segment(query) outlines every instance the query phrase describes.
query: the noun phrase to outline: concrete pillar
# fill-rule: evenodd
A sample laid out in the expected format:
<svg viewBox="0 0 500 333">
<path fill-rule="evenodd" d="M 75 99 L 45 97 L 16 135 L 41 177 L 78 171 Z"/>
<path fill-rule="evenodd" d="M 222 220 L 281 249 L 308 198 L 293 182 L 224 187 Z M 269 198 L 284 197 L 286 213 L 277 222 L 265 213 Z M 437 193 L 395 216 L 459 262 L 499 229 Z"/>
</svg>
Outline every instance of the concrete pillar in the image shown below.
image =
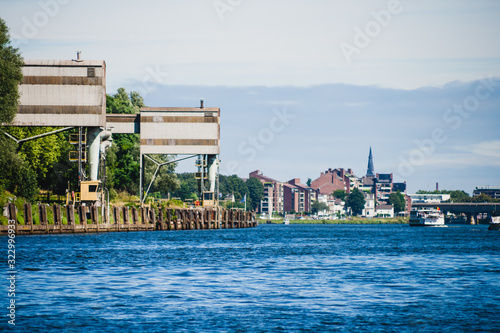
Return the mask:
<svg viewBox="0 0 500 333">
<path fill-rule="evenodd" d="M 215 192 L 216 181 L 216 177 L 218 168 L 218 162 L 217 155 L 208 155 L 207 162 L 208 171 L 209 191 L 211 192 Z"/>
<path fill-rule="evenodd" d="M 466 213 L 467 219 L 467 223 L 471 225 L 475 225 L 477 224 L 476 220 L 477 216 L 474 214 L 470 213 Z"/>
<path fill-rule="evenodd" d="M 144 178 L 145 174 L 144 165 L 144 156 L 141 151 L 140 156 L 140 167 L 139 171 L 140 175 L 139 183 L 140 181 L 139 188 L 140 194 L 139 192 L 140 201 L 141 205 L 142 205 L 144 198 L 144 189 L 143 191 L 144 183 Z"/>
<path fill-rule="evenodd" d="M 99 163 L 100 155 L 100 133 L 101 131 L 99 127 L 89 127 L 87 130 L 87 140 L 89 147 L 88 153 L 89 173 L 89 178 L 92 182 L 98 180 Z"/>
</svg>

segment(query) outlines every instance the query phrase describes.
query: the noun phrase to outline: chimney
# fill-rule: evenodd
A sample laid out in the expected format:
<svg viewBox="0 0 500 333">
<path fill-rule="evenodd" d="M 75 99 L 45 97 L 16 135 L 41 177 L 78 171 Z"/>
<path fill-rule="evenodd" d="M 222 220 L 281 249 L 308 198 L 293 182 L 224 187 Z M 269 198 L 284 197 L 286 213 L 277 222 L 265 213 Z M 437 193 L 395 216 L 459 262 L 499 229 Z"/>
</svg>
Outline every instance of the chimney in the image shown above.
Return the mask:
<svg viewBox="0 0 500 333">
<path fill-rule="evenodd" d="M 439 191 L 439 184 L 440 183 L 436 182 L 436 191 Z"/>
<path fill-rule="evenodd" d="M 81 58 L 81 53 L 82 53 L 81 51 L 77 51 L 77 55 L 76 59 L 73 59 L 73 61 L 79 62 L 83 61 Z"/>
<path fill-rule="evenodd" d="M 200 107 L 202 110 L 204 107 L 204 101 L 202 98 L 200 101 L 201 106 Z"/>
</svg>

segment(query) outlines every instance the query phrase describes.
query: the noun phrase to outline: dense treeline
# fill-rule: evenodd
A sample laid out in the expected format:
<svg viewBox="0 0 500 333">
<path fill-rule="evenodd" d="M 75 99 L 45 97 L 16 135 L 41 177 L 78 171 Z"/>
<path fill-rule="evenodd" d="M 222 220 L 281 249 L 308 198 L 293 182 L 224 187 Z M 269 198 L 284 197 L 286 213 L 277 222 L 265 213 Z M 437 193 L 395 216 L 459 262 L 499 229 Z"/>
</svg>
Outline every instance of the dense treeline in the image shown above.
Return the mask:
<svg viewBox="0 0 500 333">
<path fill-rule="evenodd" d="M 228 176 L 220 175 L 219 178 L 219 186 L 220 200 L 230 207 L 237 207 L 241 208 L 245 206 L 244 200 L 246 200 L 246 205 L 248 210 L 257 210 L 264 193 L 264 188 L 262 183 L 256 178 L 250 178 L 246 181 L 235 175 Z M 177 175 L 180 182 L 180 187 L 176 190 L 172 192 L 172 196 L 179 198 L 184 201 L 188 199 L 197 200 L 198 198 L 198 183 L 194 176 L 194 173 L 183 173 Z M 225 200 L 231 195 L 234 195 L 234 202 Z"/>
</svg>

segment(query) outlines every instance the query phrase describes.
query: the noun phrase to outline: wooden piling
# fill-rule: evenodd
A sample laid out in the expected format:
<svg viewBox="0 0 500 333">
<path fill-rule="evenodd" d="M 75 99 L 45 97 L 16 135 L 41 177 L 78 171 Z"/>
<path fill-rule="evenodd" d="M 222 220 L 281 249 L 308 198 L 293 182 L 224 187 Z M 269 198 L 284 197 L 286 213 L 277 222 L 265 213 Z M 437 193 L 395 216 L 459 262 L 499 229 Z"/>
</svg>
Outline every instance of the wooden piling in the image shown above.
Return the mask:
<svg viewBox="0 0 500 333">
<path fill-rule="evenodd" d="M 48 224 L 47 219 L 46 205 L 44 204 L 38 204 L 39 217 L 39 221 L 40 225 L 46 225 Z"/>
<path fill-rule="evenodd" d="M 15 221 L 16 226 L 18 222 L 17 215 L 17 211 L 16 207 L 14 203 L 9 203 L 8 206 L 8 219 L 12 221 L 12 220 Z"/>
<path fill-rule="evenodd" d="M 188 210 L 184 209 L 183 212 L 183 216 L 185 228 L 185 230 L 191 230 L 191 222 L 190 215 Z"/>
<path fill-rule="evenodd" d="M 136 207 L 132 207 L 131 211 L 132 215 L 132 222 L 135 226 L 138 222 L 138 218 L 139 220 L 138 213 Z"/>
<path fill-rule="evenodd" d="M 92 224 L 99 224 L 99 220 L 98 207 L 92 205 L 91 207 L 90 205 L 90 210 L 91 220 Z"/>
<path fill-rule="evenodd" d="M 141 223 L 141 224 L 145 224 L 148 223 L 148 208 L 146 207 L 140 207 Z"/>
<path fill-rule="evenodd" d="M 112 211 L 114 224 L 119 225 L 120 223 L 120 215 L 119 208 L 117 207 L 112 207 Z"/>
<path fill-rule="evenodd" d="M 61 225 L 62 223 L 61 209 L 60 205 L 56 204 L 55 203 L 52 207 L 53 212 L 54 224 L 55 225 Z"/>
<path fill-rule="evenodd" d="M 30 203 L 24 203 L 23 205 L 23 209 L 25 225 L 32 225 L 33 223 L 32 208 Z"/>
<path fill-rule="evenodd" d="M 77 206 L 77 210 L 80 220 L 80 225 L 76 225 L 75 218 L 75 207 L 71 205 L 63 207 L 57 204 L 51 205 L 53 220 L 48 222 L 47 205 L 39 204 L 37 209 L 40 225 L 35 225 L 31 204 L 25 203 L 23 207 L 25 226 L 20 226 L 16 229 L 23 234 L 91 232 L 110 231 L 134 231 L 143 230 L 147 231 L 158 230 L 195 230 L 239 228 L 247 228 L 257 226 L 254 213 L 232 210 L 203 208 L 189 209 L 175 209 L 159 208 L 158 214 L 153 208 L 146 207 L 140 208 L 140 221 L 138 208 L 118 207 L 112 207 L 112 222 L 100 218 L 100 207 L 94 206 Z M 11 203 L 6 208 L 10 220 L 17 220 L 15 205 Z M 0 226 L 0 235 L 6 232 L 6 226 Z M 67 220 L 67 225 L 63 225 L 63 209 Z M 123 224 L 120 218 L 123 210 Z"/>
<path fill-rule="evenodd" d="M 72 205 L 68 205 L 67 204 L 66 209 L 67 225 L 72 226 L 76 225 L 75 224 L 74 210 L 74 206 Z"/>
<path fill-rule="evenodd" d="M 155 209 L 150 209 L 149 211 L 148 218 L 149 224 L 153 224 L 153 226 L 156 222 L 156 213 Z"/>
<path fill-rule="evenodd" d="M 197 209 L 195 212 L 195 222 L 196 226 L 194 227 L 198 230 L 201 230 L 201 223 L 202 219 L 201 215 L 200 210 Z"/>
<path fill-rule="evenodd" d="M 123 218 L 124 224 L 125 226 L 126 224 L 127 230 L 130 230 L 130 216 L 129 207 L 124 207 L 123 210 Z"/>
<path fill-rule="evenodd" d="M 164 210 L 163 208 L 159 208 L 159 211 L 157 225 L 157 230 L 165 230 L 164 225 Z"/>
<path fill-rule="evenodd" d="M 183 215 L 183 211 L 184 210 L 180 209 L 178 211 L 178 226 L 179 230 L 185 230 Z"/>
<path fill-rule="evenodd" d="M 167 209 L 167 230 L 172 230 L 172 211 L 169 209 Z"/>
</svg>

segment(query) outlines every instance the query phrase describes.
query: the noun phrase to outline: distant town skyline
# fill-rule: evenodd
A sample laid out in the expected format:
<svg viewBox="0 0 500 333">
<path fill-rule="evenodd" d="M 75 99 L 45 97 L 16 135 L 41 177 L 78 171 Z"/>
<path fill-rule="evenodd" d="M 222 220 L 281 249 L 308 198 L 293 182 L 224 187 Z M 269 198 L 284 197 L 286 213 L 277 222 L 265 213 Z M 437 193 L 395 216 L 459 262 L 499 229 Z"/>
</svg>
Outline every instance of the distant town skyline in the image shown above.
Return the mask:
<svg viewBox="0 0 500 333">
<path fill-rule="evenodd" d="M 221 107 L 221 173 L 247 177 L 249 172 L 258 169 L 275 178 L 285 181 L 300 177 L 303 183 L 329 168 L 352 168 L 356 175 L 365 175 L 369 146 L 373 149 L 375 172 L 394 173 L 395 182 L 407 181 L 409 192 L 434 189 L 437 181 L 442 189 L 461 189 L 471 194 L 476 185 L 500 185 L 500 114 L 500 44 L 496 42 L 500 24 L 500 3 L 494 0 L 464 1 L 396 0 L 372 1 L 368 3 L 323 0 L 303 1 L 230 1 L 224 0 L 148 1 L 144 3 L 129 0 L 119 1 L 28 0 L 20 2 L 0 0 L 1 15 L 10 29 L 13 42 L 27 59 L 74 59 L 78 49 L 84 59 L 105 60 L 107 67 L 107 94 L 114 94 L 119 87 L 141 92 L 148 106 L 198 106 L 200 98 L 205 98 L 205 105 Z M 193 171 L 193 165 L 183 163 L 178 170 Z"/>
</svg>

